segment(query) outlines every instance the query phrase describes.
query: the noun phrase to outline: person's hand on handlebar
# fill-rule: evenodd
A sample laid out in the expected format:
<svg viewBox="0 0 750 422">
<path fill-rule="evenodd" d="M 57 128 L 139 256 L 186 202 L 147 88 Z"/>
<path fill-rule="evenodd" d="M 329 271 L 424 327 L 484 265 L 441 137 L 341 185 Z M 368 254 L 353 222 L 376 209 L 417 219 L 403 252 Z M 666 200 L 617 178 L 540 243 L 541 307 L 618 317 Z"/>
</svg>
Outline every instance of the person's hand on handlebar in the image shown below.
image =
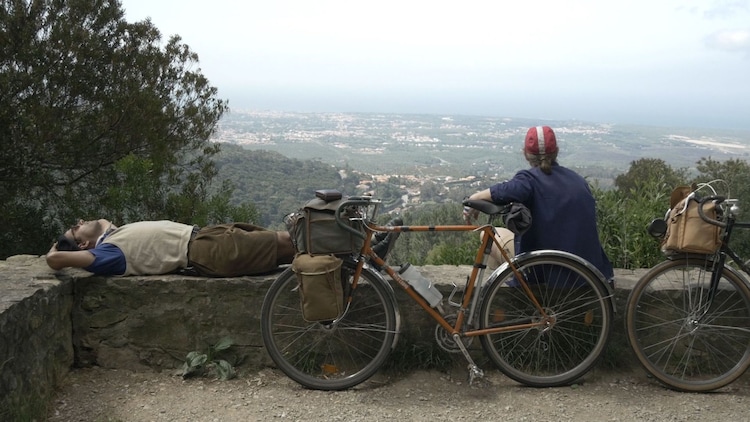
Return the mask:
<svg viewBox="0 0 750 422">
<path fill-rule="evenodd" d="M 463 212 L 464 220 L 467 224 L 472 224 L 478 218 L 480 213 L 479 210 L 470 207 L 464 206 Z M 481 191 L 476 192 L 465 199 L 472 200 L 484 200 L 491 201 L 490 189 L 486 189 Z"/>
<path fill-rule="evenodd" d="M 480 213 L 479 210 L 464 206 L 463 212 L 464 220 L 467 224 L 472 224 L 472 221 L 477 219 Z M 464 199 L 473 200 L 483 200 L 490 201 L 492 200 L 490 190 L 486 189 L 475 193 Z"/>
<path fill-rule="evenodd" d="M 463 210 L 463 218 L 465 223 L 467 224 L 471 224 L 477 219 L 479 215 L 479 211 L 470 207 L 464 205 Z"/>
</svg>

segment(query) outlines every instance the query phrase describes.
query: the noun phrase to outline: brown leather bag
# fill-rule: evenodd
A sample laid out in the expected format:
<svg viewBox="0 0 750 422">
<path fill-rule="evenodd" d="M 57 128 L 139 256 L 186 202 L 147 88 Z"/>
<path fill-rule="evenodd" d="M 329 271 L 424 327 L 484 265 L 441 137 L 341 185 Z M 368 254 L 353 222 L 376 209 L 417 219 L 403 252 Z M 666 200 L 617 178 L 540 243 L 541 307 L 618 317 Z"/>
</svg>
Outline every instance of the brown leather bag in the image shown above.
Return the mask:
<svg viewBox="0 0 750 422">
<path fill-rule="evenodd" d="M 671 208 L 667 219 L 667 231 L 661 248 L 663 253 L 669 255 L 677 253 L 712 254 L 716 253 L 721 245 L 720 233 L 721 227 L 704 221 L 698 213 L 699 203 L 691 193 L 690 187 L 680 186 L 674 190 L 670 199 Z M 711 219 L 717 219 L 717 212 L 716 203 L 708 202 L 703 205 L 704 214 Z"/>
</svg>

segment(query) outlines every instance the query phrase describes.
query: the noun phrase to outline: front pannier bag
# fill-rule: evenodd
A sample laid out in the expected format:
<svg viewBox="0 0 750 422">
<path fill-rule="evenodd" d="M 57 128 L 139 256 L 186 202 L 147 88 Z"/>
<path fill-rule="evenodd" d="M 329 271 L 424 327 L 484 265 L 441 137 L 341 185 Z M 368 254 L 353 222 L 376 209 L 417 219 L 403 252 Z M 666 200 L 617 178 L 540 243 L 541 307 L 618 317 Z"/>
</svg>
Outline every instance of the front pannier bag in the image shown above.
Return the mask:
<svg viewBox="0 0 750 422">
<path fill-rule="evenodd" d="M 703 220 L 698 213 L 699 201 L 682 186 L 673 193 L 673 205 L 669 212 L 667 220 L 667 231 L 662 247 L 662 252 L 668 255 L 678 253 L 713 254 L 719 249 L 721 244 L 720 235 L 720 227 Z M 715 220 L 718 218 L 716 204 L 712 202 L 706 202 L 703 206 L 704 215 Z M 678 199 L 680 195 L 685 195 L 682 199 Z"/>
<path fill-rule="evenodd" d="M 303 317 L 306 321 L 313 322 L 334 320 L 340 316 L 344 309 L 344 302 L 343 287 L 341 281 L 341 268 L 343 260 L 332 255 L 319 255 L 297 254 L 292 263 L 292 269 L 297 276 Z"/>
</svg>

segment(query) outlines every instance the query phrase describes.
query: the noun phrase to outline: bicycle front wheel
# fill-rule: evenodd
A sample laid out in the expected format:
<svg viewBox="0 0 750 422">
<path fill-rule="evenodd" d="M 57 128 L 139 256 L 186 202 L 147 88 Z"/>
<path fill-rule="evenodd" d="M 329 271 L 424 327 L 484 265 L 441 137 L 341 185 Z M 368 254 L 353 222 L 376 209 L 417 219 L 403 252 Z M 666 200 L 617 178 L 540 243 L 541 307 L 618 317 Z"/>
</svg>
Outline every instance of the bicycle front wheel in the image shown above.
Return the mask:
<svg viewBox="0 0 750 422">
<path fill-rule="evenodd" d="M 520 285 L 514 272 L 508 268 L 491 282 L 482 302 L 480 328 L 505 327 L 543 322 L 543 324 L 480 337 L 484 350 L 502 372 L 518 382 L 535 387 L 551 387 L 571 384 L 591 369 L 605 348 L 610 332 L 613 312 L 611 301 L 606 288 L 598 275 L 577 260 L 556 254 L 541 253 L 519 258 L 513 262 L 529 286 L 534 297 L 528 295 Z M 533 302 L 538 302 L 543 312 Z"/>
<path fill-rule="evenodd" d="M 345 293 L 351 292 L 351 300 L 344 314 L 337 321 L 309 322 L 303 318 L 297 279 L 291 268 L 284 271 L 271 286 L 265 297 L 261 311 L 261 331 L 266 350 L 279 369 L 296 382 L 308 388 L 322 390 L 341 390 L 360 384 L 376 373 L 388 356 L 394 344 L 397 328 L 397 311 L 390 286 L 363 270 L 355 290 L 350 287 L 355 263 L 346 260 L 342 268 L 342 277 Z"/>
<path fill-rule="evenodd" d="M 637 282 L 628 299 L 626 313 L 626 329 L 629 342 L 638 359 L 647 371 L 663 384 L 675 390 L 695 392 L 711 391 L 728 385 L 744 373 L 750 364 L 750 291 L 744 281 L 729 269 L 723 267 L 717 288 L 713 293 L 710 288 L 713 271 L 713 262 L 698 258 L 665 261 L 653 268 Z"/>
</svg>

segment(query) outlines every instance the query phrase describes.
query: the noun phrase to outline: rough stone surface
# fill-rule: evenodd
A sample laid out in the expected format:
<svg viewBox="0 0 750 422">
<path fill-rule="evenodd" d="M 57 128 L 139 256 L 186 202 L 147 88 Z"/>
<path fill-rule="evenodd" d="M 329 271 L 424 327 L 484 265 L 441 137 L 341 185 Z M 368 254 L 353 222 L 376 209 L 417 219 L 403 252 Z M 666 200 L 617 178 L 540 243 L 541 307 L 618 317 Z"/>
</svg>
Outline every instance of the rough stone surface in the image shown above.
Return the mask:
<svg viewBox="0 0 750 422">
<path fill-rule="evenodd" d="M 10 414 L 8 409 L 22 412 L 46 399 L 72 366 L 140 371 L 151 370 L 168 370 L 180 367 L 187 353 L 194 350 L 203 351 L 222 337 L 229 336 L 234 340 L 232 363 L 239 367 L 260 368 L 270 363 L 260 336 L 260 308 L 267 288 L 280 272 L 261 276 L 229 278 L 203 278 L 174 275 L 141 277 L 99 277 L 80 270 L 51 271 L 41 256 L 16 256 L 0 262 L 0 408 L 0 417 Z M 610 350 L 615 354 L 606 358 L 614 366 L 627 366 L 635 362 L 627 349 L 622 321 L 625 300 L 631 286 L 646 270 L 617 270 L 616 275 L 618 286 L 615 297 L 617 311 Z M 433 343 L 435 323 L 396 288 L 402 316 L 402 341 Z M 471 268 L 467 266 L 425 266 L 418 269 L 436 283 L 447 298 L 451 294 L 452 284 L 463 285 Z"/>
<path fill-rule="evenodd" d="M 105 368 L 139 370 L 150 368 L 161 370 L 180 367 L 188 351 L 203 350 L 224 336 L 234 339 L 234 361 L 239 365 L 261 367 L 271 363 L 265 351 L 260 333 L 260 309 L 267 288 L 281 271 L 264 276 L 210 279 L 175 275 L 142 277 L 86 277 L 75 279 L 75 302 L 73 312 L 73 343 L 75 348 L 76 366 L 100 366 Z M 412 342 L 433 342 L 435 322 L 401 291 L 395 288 L 403 323 L 401 339 Z M 463 285 L 470 270 L 470 266 L 426 266 L 418 268 L 424 275 L 436 282 L 446 298 L 450 296 L 453 282 L 459 286 Z M 622 328 L 622 311 L 615 317 L 612 343 L 626 346 Z M 623 309 L 628 290 L 618 289 L 615 298 L 617 309 Z M 623 271 L 622 284 L 628 284 L 627 272 Z"/>
<path fill-rule="evenodd" d="M 277 274 L 265 276 L 209 279 L 174 275 L 145 277 L 88 277 L 75 280 L 75 303 L 73 311 L 73 342 L 76 353 L 76 365 L 139 370 L 150 368 L 162 369 L 179 367 L 189 351 L 204 351 L 223 337 L 232 337 L 235 363 L 257 366 L 264 364 L 265 355 L 260 334 L 260 309 L 265 292 Z"/>
<path fill-rule="evenodd" d="M 39 256 L 13 256 L 5 261 L 0 261 L 0 420 L 14 420 L 21 416 L 34 413 L 35 409 L 44 405 L 69 370 L 73 361 L 71 314 L 72 302 L 71 278 L 63 274 L 58 279 Z"/>
</svg>

